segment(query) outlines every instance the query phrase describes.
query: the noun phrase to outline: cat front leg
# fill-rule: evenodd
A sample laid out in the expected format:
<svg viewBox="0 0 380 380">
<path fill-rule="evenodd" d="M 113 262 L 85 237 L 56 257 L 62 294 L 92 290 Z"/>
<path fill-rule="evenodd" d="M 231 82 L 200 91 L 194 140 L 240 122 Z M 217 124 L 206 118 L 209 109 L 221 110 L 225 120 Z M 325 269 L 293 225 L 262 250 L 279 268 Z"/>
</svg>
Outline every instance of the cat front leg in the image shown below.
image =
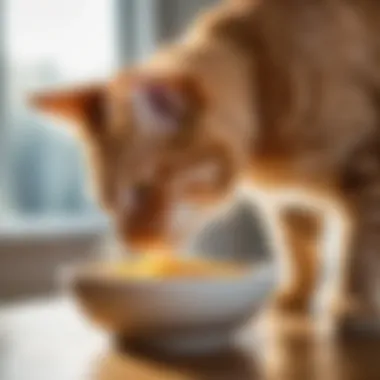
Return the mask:
<svg viewBox="0 0 380 380">
<path fill-rule="evenodd" d="M 331 308 L 336 331 L 340 336 L 363 335 L 371 335 L 375 332 L 380 333 L 379 281 L 380 275 L 380 218 L 380 200 L 364 209 L 357 204 L 352 204 L 351 213 L 351 226 L 350 233 L 346 238 L 348 239 L 344 245 L 345 252 L 342 252 L 340 267 L 339 287 L 335 297 L 332 301 Z"/>
<path fill-rule="evenodd" d="M 300 312 L 305 312 L 309 310 L 311 301 L 318 281 L 321 255 L 320 254 L 320 246 L 323 223 L 323 219 L 321 215 L 313 211 L 302 208 L 296 208 L 292 207 L 279 210 L 278 217 L 279 226 L 283 241 L 282 258 L 284 262 L 282 266 L 283 272 L 283 280 L 277 296 L 275 300 L 275 307 L 283 311 Z"/>
<path fill-rule="evenodd" d="M 344 174 L 342 189 L 342 198 L 346 207 L 346 218 L 350 227 L 346 236 L 346 243 L 342 252 L 340 276 L 340 293 L 332 306 L 335 313 L 336 330 L 343 335 L 371 335 L 375 332 L 380 334 L 380 215 L 380 164 L 379 149 L 376 139 L 373 144 L 366 146 L 355 154 L 352 161 L 347 166 L 347 170 Z"/>
</svg>

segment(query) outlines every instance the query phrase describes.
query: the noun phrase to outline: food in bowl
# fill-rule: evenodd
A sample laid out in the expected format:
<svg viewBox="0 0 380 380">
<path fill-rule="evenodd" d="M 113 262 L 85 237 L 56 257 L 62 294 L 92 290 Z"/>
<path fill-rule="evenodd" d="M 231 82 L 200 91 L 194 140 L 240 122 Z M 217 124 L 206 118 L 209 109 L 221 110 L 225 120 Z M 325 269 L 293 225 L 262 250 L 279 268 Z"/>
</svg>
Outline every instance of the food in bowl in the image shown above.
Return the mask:
<svg viewBox="0 0 380 380">
<path fill-rule="evenodd" d="M 170 255 L 158 255 L 146 254 L 138 258 L 138 259 L 112 264 L 110 268 L 111 273 L 118 277 L 138 279 L 158 279 L 181 278 L 236 277 L 243 274 L 247 269 L 241 265 L 210 260 L 194 258 L 181 258 Z"/>
</svg>

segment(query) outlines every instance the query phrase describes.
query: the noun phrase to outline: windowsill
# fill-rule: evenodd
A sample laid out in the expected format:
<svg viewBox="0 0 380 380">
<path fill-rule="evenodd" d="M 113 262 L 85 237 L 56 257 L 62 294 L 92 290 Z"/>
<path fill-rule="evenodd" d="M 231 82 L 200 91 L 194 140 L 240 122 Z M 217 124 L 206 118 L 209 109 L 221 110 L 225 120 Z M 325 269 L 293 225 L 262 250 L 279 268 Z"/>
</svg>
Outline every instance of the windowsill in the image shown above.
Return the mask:
<svg viewBox="0 0 380 380">
<path fill-rule="evenodd" d="M 105 220 L 94 215 L 89 218 L 31 219 L 0 221 L 0 299 L 4 300 L 21 299 L 46 295 L 57 291 L 59 287 L 58 274 L 65 266 L 95 260 L 107 254 L 108 250 L 106 249 L 108 225 Z"/>
<path fill-rule="evenodd" d="M 18 241 L 49 240 L 60 240 L 70 238 L 96 236 L 106 233 L 109 228 L 109 222 L 103 217 L 94 214 L 94 216 L 78 217 L 50 218 L 14 218 L 0 221 L 0 242 L 7 241 Z"/>
</svg>

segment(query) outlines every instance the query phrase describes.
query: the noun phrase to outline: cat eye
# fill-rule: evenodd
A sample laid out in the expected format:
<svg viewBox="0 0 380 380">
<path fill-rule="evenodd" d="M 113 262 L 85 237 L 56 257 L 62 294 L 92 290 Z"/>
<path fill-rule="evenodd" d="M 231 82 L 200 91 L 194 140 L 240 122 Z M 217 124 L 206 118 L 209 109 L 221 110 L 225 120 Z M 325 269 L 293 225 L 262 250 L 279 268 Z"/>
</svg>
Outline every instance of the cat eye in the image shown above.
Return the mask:
<svg viewBox="0 0 380 380">
<path fill-rule="evenodd" d="M 156 134 L 169 133 L 175 130 L 180 125 L 182 117 L 184 113 L 185 107 L 184 103 L 180 95 L 174 90 L 163 85 L 153 84 L 147 83 L 149 84 L 141 84 L 133 90 L 131 94 L 132 104 L 134 111 L 134 115 L 139 127 L 143 132 Z"/>
</svg>

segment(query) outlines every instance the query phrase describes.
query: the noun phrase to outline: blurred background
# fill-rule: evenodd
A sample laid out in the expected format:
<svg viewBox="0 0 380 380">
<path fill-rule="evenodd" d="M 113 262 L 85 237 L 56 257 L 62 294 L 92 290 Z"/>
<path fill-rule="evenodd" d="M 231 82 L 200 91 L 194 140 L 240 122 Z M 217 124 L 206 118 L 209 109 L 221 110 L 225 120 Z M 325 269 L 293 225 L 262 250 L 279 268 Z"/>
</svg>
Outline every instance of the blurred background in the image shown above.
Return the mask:
<svg viewBox="0 0 380 380">
<path fill-rule="evenodd" d="M 4 301 L 45 295 L 57 289 L 56 272 L 66 264 L 106 254 L 105 245 L 113 243 L 107 219 L 87 195 L 86 178 L 81 152 L 77 143 L 61 126 L 30 109 L 25 102 L 28 93 L 46 87 L 80 81 L 89 81 L 110 75 L 119 67 L 144 59 L 154 50 L 157 44 L 178 35 L 183 27 L 199 12 L 216 1 L 210 0 L 0 0 L 0 210 L 0 301 Z M 222 255 L 235 254 L 249 257 L 265 251 L 258 222 L 244 204 L 239 206 L 229 220 L 213 224 L 197 240 L 194 249 Z"/>
</svg>

